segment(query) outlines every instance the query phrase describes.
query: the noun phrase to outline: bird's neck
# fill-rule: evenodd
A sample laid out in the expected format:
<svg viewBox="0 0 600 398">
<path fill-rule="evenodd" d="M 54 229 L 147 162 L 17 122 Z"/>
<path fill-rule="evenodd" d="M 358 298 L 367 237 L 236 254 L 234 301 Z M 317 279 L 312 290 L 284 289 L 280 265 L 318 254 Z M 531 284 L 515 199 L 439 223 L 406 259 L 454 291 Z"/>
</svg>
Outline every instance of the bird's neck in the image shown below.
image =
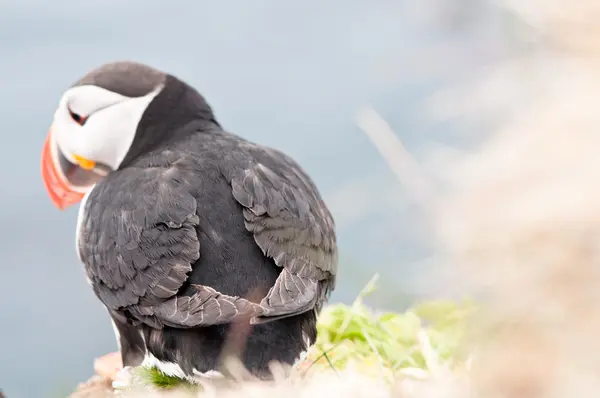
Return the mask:
<svg viewBox="0 0 600 398">
<path fill-rule="evenodd" d="M 140 156 L 161 147 L 187 138 L 191 135 L 200 130 L 220 130 L 220 126 L 216 119 L 212 110 L 202 95 L 193 88 L 175 77 L 168 75 L 163 89 L 150 104 L 141 120 L 129 152 L 121 164 L 120 168 L 126 167 Z"/>
</svg>

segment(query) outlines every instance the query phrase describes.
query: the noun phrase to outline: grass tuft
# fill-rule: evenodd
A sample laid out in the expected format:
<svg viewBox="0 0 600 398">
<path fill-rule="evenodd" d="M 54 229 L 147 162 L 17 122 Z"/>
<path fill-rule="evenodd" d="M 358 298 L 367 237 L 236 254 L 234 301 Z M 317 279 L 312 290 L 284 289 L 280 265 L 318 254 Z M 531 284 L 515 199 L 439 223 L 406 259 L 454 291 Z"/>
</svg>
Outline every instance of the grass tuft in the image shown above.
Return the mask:
<svg viewBox="0 0 600 398">
<path fill-rule="evenodd" d="M 430 372 L 441 366 L 454 367 L 463 364 L 467 358 L 460 355 L 459 348 L 465 332 L 466 320 L 476 307 L 469 299 L 459 302 L 440 300 L 424 302 L 402 313 L 385 312 L 377 313 L 363 303 L 363 299 L 375 290 L 376 276 L 363 290 L 352 305 L 337 304 L 326 307 L 319 318 L 317 343 L 310 350 L 307 360 L 298 366 L 306 373 L 331 368 L 342 370 L 352 367 L 363 373 L 393 381 L 402 375 L 417 374 L 427 377 Z"/>
<path fill-rule="evenodd" d="M 156 387 L 163 389 L 171 389 L 177 387 L 181 387 L 185 385 L 189 385 L 188 382 L 180 378 L 173 376 L 167 375 L 155 367 L 150 368 L 140 368 L 141 375 L 147 383 Z"/>
</svg>

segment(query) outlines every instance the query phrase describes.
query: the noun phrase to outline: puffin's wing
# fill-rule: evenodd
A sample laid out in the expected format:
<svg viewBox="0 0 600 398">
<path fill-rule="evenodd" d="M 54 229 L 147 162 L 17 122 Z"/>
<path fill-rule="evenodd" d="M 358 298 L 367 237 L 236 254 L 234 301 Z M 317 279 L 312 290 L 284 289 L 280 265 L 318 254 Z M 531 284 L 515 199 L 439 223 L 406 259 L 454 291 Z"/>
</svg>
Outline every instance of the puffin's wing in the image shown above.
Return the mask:
<svg viewBox="0 0 600 398">
<path fill-rule="evenodd" d="M 275 283 L 261 303 L 264 313 L 253 321 L 259 323 L 303 313 L 315 307 L 320 307 L 334 286 L 337 269 L 337 249 L 334 220 L 319 194 L 313 182 L 292 159 L 278 151 L 250 145 L 250 159 L 239 159 L 237 164 L 246 165 L 232 172 L 231 184 L 234 197 L 243 207 L 246 228 L 253 233 L 256 242 L 265 254 L 274 259 L 275 263 L 283 269 Z"/>
<path fill-rule="evenodd" d="M 86 201 L 79 238 L 79 252 L 96 295 L 114 313 L 123 314 L 131 321 L 140 321 L 155 327 L 166 325 L 181 328 L 228 323 L 241 312 L 252 312 L 256 306 L 243 299 L 224 295 L 207 286 L 195 285 L 196 291 L 192 296 L 182 296 L 179 291 L 200 254 L 200 247 L 197 231 L 199 220 L 196 200 L 191 194 L 184 175 L 176 168 L 151 167 L 126 169 L 110 175 L 93 189 Z"/>
</svg>

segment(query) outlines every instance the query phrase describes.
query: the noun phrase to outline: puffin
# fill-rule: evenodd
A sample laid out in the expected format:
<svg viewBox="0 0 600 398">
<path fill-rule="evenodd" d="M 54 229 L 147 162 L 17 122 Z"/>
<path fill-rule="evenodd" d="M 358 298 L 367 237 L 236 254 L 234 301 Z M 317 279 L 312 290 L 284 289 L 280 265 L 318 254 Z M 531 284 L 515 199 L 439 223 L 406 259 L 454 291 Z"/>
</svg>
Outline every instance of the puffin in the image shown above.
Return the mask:
<svg viewBox="0 0 600 398">
<path fill-rule="evenodd" d="M 338 257 L 334 219 L 312 179 L 291 157 L 276 149 L 249 141 L 223 128 L 206 99 L 195 88 L 175 76 L 139 62 L 120 61 L 103 64 L 84 75 L 61 95 L 41 155 L 41 176 L 51 203 L 62 210 L 79 203 L 76 227 L 76 253 L 93 292 L 106 309 L 114 330 L 119 350 L 96 360 L 96 372 L 114 381 L 123 370 L 138 366 L 158 368 L 162 373 L 193 381 L 211 374 L 223 375 L 224 358 L 236 357 L 250 374 L 260 379 L 270 379 L 270 362 L 293 366 L 315 342 L 317 317 L 335 287 Z"/>
</svg>

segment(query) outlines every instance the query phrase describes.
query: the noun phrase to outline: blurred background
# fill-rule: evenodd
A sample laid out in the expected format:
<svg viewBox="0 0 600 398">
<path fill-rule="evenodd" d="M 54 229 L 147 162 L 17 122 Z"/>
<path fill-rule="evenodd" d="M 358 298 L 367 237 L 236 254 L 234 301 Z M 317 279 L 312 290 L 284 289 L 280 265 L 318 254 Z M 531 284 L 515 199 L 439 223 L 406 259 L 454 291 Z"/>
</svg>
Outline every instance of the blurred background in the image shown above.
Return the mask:
<svg viewBox="0 0 600 398">
<path fill-rule="evenodd" d="M 370 303 L 390 309 L 402 309 L 412 301 L 439 288 L 427 275 L 435 266 L 421 212 L 364 133 L 356 125 L 356 111 L 365 104 L 374 108 L 385 118 L 417 160 L 422 150 L 433 145 L 458 146 L 469 144 L 469 128 L 451 119 L 434 120 L 424 106 L 437 89 L 457 83 L 491 63 L 527 48 L 515 45 L 507 28 L 517 21 L 485 0 L 308 0 L 297 2 L 275 0 L 175 1 L 58 0 L 54 2 L 0 0 L 0 109 L 0 128 L 5 138 L 0 166 L 0 176 L 5 182 L 0 198 L 2 264 L 0 270 L 0 387 L 9 398 L 50 397 L 70 390 L 93 373 L 93 359 L 116 349 L 113 333 L 106 313 L 87 285 L 74 251 L 76 208 L 60 213 L 51 204 L 44 191 L 39 170 L 40 151 L 56 105 L 64 89 L 90 69 L 108 61 L 127 59 L 148 63 L 188 81 L 207 97 L 224 127 L 255 142 L 279 148 L 297 159 L 315 180 L 336 218 L 341 254 L 339 283 L 331 301 L 351 302 L 375 272 L 381 275 L 379 289 Z"/>
</svg>

